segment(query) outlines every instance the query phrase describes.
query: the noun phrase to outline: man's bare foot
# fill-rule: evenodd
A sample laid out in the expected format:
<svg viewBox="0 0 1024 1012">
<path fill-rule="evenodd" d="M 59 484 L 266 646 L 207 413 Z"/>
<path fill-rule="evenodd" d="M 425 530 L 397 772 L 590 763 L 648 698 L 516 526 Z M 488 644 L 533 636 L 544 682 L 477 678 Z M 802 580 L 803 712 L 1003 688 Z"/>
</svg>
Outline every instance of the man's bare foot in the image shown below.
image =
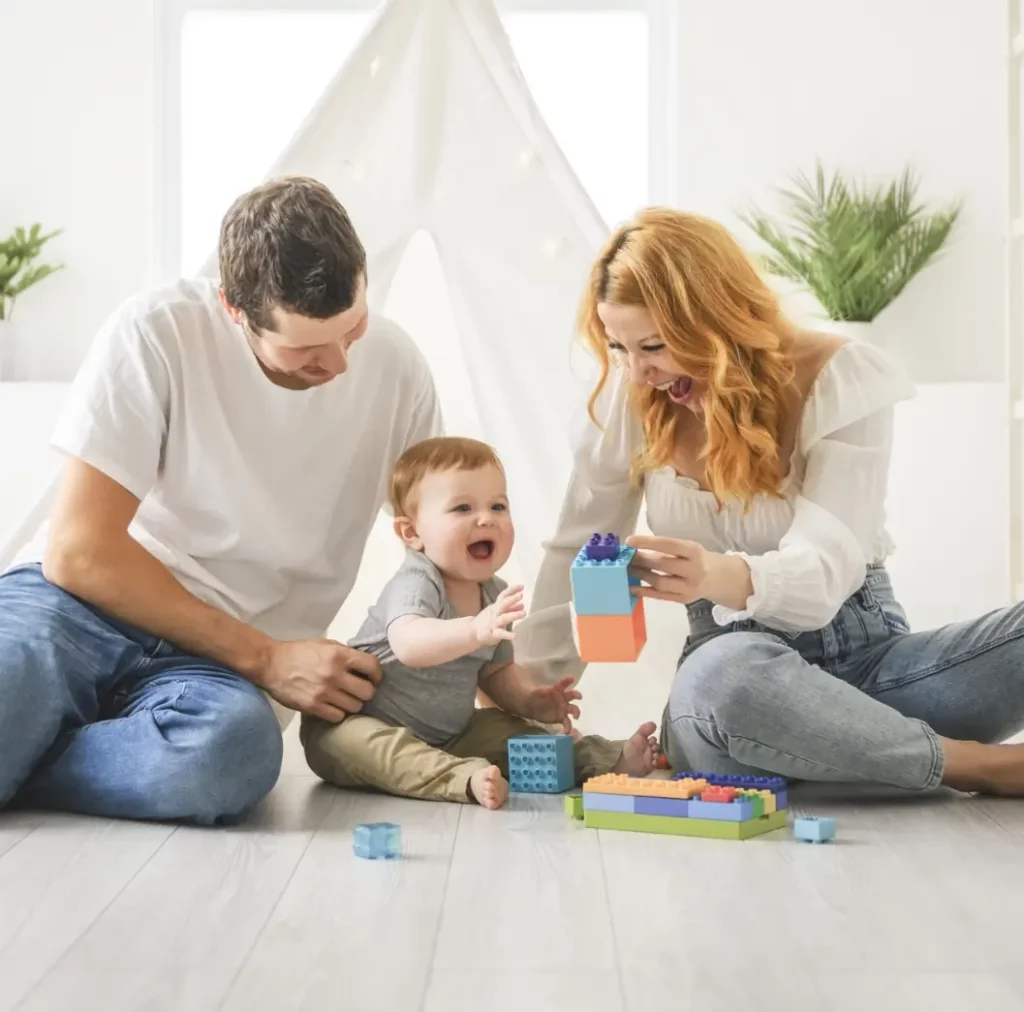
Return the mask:
<svg viewBox="0 0 1024 1012">
<path fill-rule="evenodd" d="M 483 807 L 489 809 L 498 809 L 505 804 L 509 788 L 509 784 L 502 776 L 498 767 L 494 765 L 478 770 L 471 775 L 469 786 L 470 798 Z"/>
<path fill-rule="evenodd" d="M 653 736 L 656 726 L 653 722 L 647 722 L 639 727 L 637 731 L 625 742 L 621 755 L 612 772 L 625 773 L 631 776 L 642 777 L 650 773 L 653 767 L 658 744 Z"/>
<path fill-rule="evenodd" d="M 1024 796 L 1024 744 L 992 745 L 941 738 L 945 759 L 942 783 L 957 790 L 1007 796 Z"/>
</svg>

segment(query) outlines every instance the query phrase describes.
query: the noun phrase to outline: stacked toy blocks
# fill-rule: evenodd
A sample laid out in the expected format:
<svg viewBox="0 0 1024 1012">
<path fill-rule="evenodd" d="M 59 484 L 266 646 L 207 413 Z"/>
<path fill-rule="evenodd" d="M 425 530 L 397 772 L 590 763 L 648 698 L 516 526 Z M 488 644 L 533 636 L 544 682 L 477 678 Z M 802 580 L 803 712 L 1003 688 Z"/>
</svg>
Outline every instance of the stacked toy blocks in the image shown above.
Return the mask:
<svg viewBox="0 0 1024 1012">
<path fill-rule="evenodd" d="M 401 837 L 400 826 L 394 823 L 381 822 L 377 823 L 360 824 L 355 827 L 353 838 L 353 850 L 356 856 L 366 859 L 393 859 L 401 857 Z"/>
<path fill-rule="evenodd" d="M 633 778 L 622 774 L 607 774 L 589 779 L 583 786 L 584 825 L 594 828 L 742 840 L 783 828 L 787 819 L 785 782 L 782 778 L 720 775 L 697 773 L 680 773 L 670 780 Z"/>
<path fill-rule="evenodd" d="M 647 639 L 643 599 L 632 594 L 632 587 L 639 585 L 639 580 L 629 575 L 627 570 L 636 550 L 622 545 L 614 534 L 594 534 L 578 554 L 571 567 L 571 580 L 576 636 L 581 660 L 588 662 L 636 662 Z"/>
<path fill-rule="evenodd" d="M 558 793 L 573 787 L 575 783 L 573 743 L 571 735 L 529 735 L 508 739 L 508 759 L 509 783 L 512 791 L 538 793 Z"/>
</svg>

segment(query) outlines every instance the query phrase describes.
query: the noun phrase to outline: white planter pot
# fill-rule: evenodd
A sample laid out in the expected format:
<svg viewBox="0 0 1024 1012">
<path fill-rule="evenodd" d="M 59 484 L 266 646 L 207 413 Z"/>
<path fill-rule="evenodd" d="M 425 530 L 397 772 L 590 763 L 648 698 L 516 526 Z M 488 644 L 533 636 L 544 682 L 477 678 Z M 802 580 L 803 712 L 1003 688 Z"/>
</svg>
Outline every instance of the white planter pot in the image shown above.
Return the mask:
<svg viewBox="0 0 1024 1012">
<path fill-rule="evenodd" d="M 833 321 L 829 320 L 822 329 L 828 332 L 833 333 L 851 340 L 862 341 L 866 343 L 878 344 L 880 336 L 876 321 L 865 322 Z"/>
</svg>

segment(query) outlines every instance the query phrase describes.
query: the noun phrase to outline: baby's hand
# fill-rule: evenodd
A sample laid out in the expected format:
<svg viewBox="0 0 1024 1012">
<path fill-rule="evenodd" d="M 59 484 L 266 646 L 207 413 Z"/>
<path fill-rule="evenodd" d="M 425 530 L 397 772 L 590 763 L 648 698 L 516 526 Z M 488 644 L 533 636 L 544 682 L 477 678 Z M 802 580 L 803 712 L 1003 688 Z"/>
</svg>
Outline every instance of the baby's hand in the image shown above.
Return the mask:
<svg viewBox="0 0 1024 1012">
<path fill-rule="evenodd" d="M 493 604 L 484 609 L 473 618 L 473 629 L 479 646 L 492 646 L 503 640 L 511 640 L 515 637 L 508 627 L 525 617 L 525 610 L 523 606 L 523 585 L 515 585 L 502 591 Z"/>
<path fill-rule="evenodd" d="M 575 701 L 582 698 L 582 694 L 573 687 L 573 677 L 565 677 L 552 686 L 534 689 L 527 698 L 527 712 L 522 715 L 539 722 L 550 724 L 562 724 L 567 735 L 572 729 L 571 718 L 579 719 L 580 711 Z"/>
</svg>

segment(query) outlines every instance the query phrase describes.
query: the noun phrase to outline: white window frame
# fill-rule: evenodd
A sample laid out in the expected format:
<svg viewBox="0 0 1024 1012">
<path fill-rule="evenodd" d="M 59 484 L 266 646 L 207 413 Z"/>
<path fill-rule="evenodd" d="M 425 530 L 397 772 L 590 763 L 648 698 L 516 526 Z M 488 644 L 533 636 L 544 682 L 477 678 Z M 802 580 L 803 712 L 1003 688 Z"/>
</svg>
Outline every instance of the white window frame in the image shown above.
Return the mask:
<svg viewBox="0 0 1024 1012">
<path fill-rule="evenodd" d="M 378 6 L 377 0 L 158 0 L 155 22 L 156 71 L 155 192 L 156 197 L 155 260 L 158 282 L 173 279 L 180 273 L 182 205 L 181 198 L 182 117 L 181 98 L 181 39 L 185 15 L 198 10 L 276 11 L 371 10 Z M 678 0 L 496 0 L 501 11 L 583 11 L 638 10 L 648 15 L 649 69 L 649 131 L 648 186 L 650 203 L 678 205 L 679 165 L 677 136 L 679 129 L 678 25 Z"/>
<path fill-rule="evenodd" d="M 1021 145 L 1024 134 L 1021 88 L 1024 81 L 1024 26 L 1021 19 L 1021 0 L 1008 0 L 1009 38 L 1008 69 L 1008 163 L 1007 190 L 1009 221 L 1006 263 L 1007 278 L 1006 331 L 1007 337 L 1006 358 L 1010 429 L 1009 436 L 1009 535 L 1011 598 L 1015 603 L 1024 600 L 1024 290 L 1024 161 L 1021 154 Z"/>
</svg>

